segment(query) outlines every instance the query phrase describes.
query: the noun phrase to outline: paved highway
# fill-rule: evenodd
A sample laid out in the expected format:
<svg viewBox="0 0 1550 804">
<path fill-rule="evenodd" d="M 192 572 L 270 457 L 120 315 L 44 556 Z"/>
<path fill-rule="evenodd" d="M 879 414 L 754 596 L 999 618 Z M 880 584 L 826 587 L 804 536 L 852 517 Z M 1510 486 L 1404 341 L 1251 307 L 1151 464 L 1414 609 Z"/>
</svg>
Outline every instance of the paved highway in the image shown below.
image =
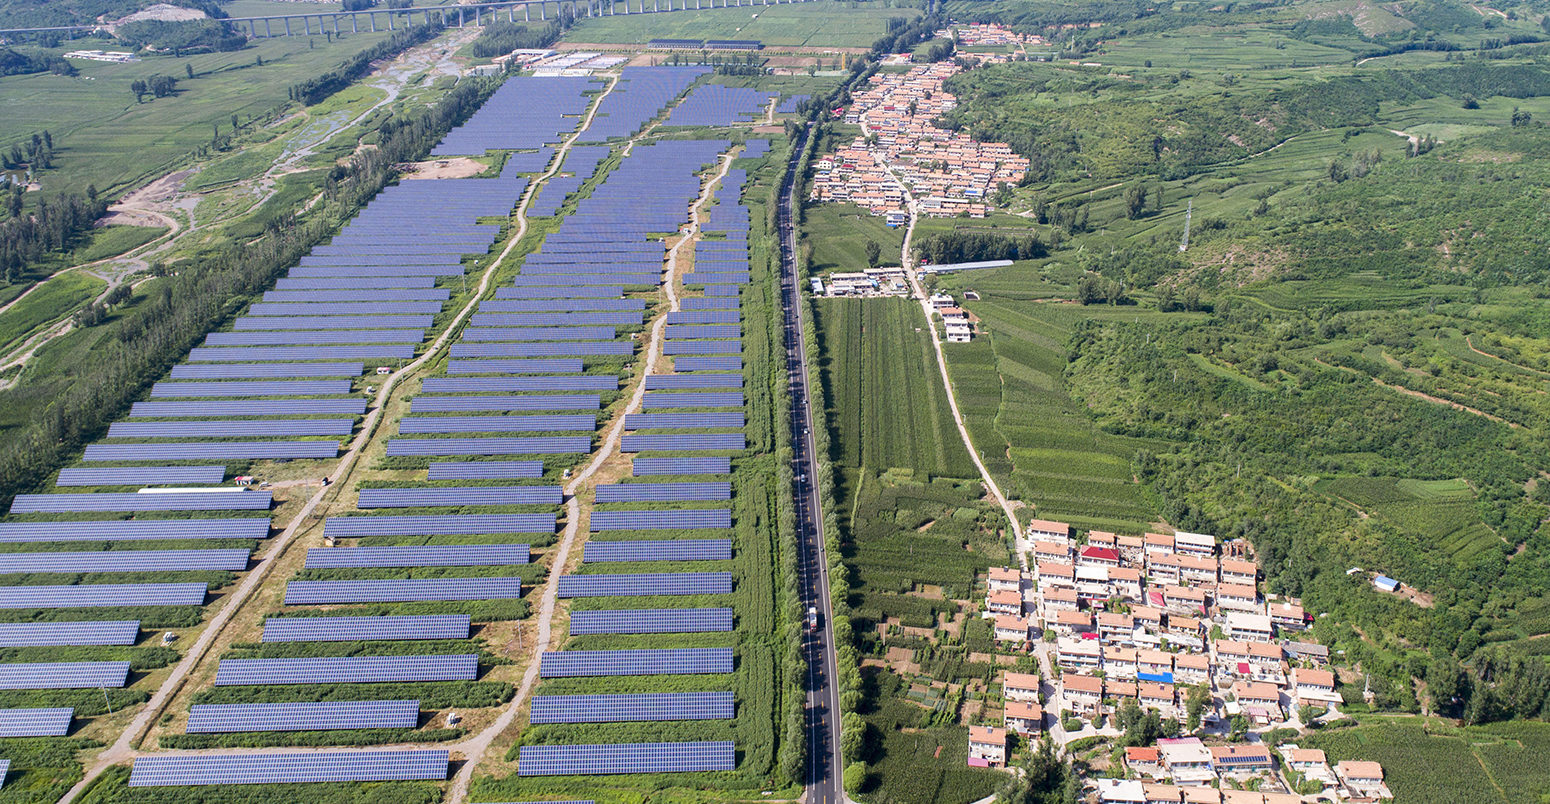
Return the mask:
<svg viewBox="0 0 1550 804">
<path fill-rule="evenodd" d="M 778 218 L 782 265 L 781 298 L 783 310 L 790 388 L 794 489 L 803 610 L 815 606 L 819 613 L 818 628 L 804 635 L 804 650 L 809 670 L 807 701 L 808 774 L 806 784 L 806 804 L 839 804 L 845 800 L 841 782 L 842 763 L 839 746 L 840 712 L 835 670 L 836 666 L 823 521 L 816 483 L 818 463 L 812 434 L 813 420 L 807 386 L 808 370 L 803 331 L 799 280 L 796 269 L 797 241 L 795 229 L 796 170 L 811 124 L 795 140 L 782 192 Z"/>
</svg>

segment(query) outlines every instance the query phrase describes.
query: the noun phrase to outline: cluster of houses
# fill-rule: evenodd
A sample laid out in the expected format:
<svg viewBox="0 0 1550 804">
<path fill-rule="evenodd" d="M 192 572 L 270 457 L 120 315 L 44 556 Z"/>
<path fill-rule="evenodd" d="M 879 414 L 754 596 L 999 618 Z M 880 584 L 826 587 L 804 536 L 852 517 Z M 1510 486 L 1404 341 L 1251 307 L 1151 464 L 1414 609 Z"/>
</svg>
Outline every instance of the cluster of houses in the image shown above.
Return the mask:
<svg viewBox="0 0 1550 804">
<path fill-rule="evenodd" d="M 947 340 L 956 343 L 966 343 L 972 339 L 973 327 L 970 314 L 964 308 L 959 307 L 952 296 L 944 293 L 936 293 L 931 296 L 929 301 L 933 310 L 942 318 Z"/>
<path fill-rule="evenodd" d="M 1209 785 L 1219 779 L 1244 784 L 1255 777 L 1276 772 L 1276 761 L 1270 748 L 1262 744 L 1206 746 L 1200 739 L 1191 737 L 1159 740 L 1156 747 L 1126 747 L 1123 761 L 1128 779 L 1102 779 L 1097 784 L 1099 801 L 1107 804 L 1297 804 L 1303 797 L 1290 793 L 1260 792 Z M 1282 766 L 1289 772 L 1322 784 L 1321 796 L 1357 802 L 1374 802 L 1393 798 L 1384 782 L 1381 764 L 1368 761 L 1344 761 L 1330 767 L 1322 750 L 1287 745 L 1278 749 Z"/>
<path fill-rule="evenodd" d="M 987 47 L 1018 46 L 1026 44 L 1047 45 L 1047 41 L 1037 35 L 1027 35 L 1019 34 L 1003 26 L 991 24 L 973 23 L 969 24 L 958 24 L 934 32 L 934 38 L 954 40 L 959 47 Z"/>
<path fill-rule="evenodd" d="M 823 278 L 813 277 L 810 281 L 813 293 L 818 296 L 858 296 L 862 297 L 907 295 L 909 291 L 907 279 L 901 266 L 881 266 L 858 272 L 834 272 Z"/>
<path fill-rule="evenodd" d="M 957 105 L 942 85 L 961 69 L 950 61 L 911 67 L 907 73 L 879 73 L 872 76 L 867 87 L 853 94 L 853 104 L 845 113 L 845 122 L 861 125 L 862 135 L 833 154 L 816 161 L 810 201 L 850 202 L 889 219 L 890 226 L 907 220 L 905 185 L 921 214 L 940 217 L 958 216 L 985 217 L 991 208 L 987 201 L 1003 183 L 1015 186 L 1028 171 L 1028 159 L 1014 153 L 1006 143 L 977 142 L 965 134 L 937 127 L 933 121 Z"/>
<path fill-rule="evenodd" d="M 1200 687 L 1211 693 L 1203 716 L 1209 724 L 1221 714 L 1244 717 L 1255 728 L 1281 727 L 1304 706 L 1320 713 L 1342 701 L 1326 647 L 1295 638 L 1310 622 L 1297 600 L 1265 601 L 1258 593 L 1258 567 L 1237 542 L 1224 545 L 1221 556 L 1213 536 L 1185 532 L 1131 536 L 1093 531 L 1080 543 L 1067 523 L 1036 520 L 1029 523 L 1031 569 L 991 568 L 988 578 L 984 616 L 993 619 L 995 639 L 1021 649 L 1052 640 L 1052 658 L 1059 680 L 1050 709 L 1097 722 L 1127 698 L 1167 718 L 1186 719 L 1188 690 Z M 1132 777 L 1170 781 L 1170 785 L 1118 786 L 1113 801 L 1238 802 L 1180 790 L 1274 771 L 1275 762 L 1264 745 L 1206 746 L 1195 738 L 1183 738 L 1126 754 Z M 1043 721 L 1038 677 L 1007 672 L 1002 679 L 1007 706 L 1002 727 L 971 734 L 970 755 L 993 765 L 997 734 L 1038 735 Z M 1298 771 L 1353 800 L 1387 797 L 1376 763 L 1341 763 L 1347 771 Z M 1313 752 L 1285 758 L 1287 767 L 1318 754 Z"/>
</svg>

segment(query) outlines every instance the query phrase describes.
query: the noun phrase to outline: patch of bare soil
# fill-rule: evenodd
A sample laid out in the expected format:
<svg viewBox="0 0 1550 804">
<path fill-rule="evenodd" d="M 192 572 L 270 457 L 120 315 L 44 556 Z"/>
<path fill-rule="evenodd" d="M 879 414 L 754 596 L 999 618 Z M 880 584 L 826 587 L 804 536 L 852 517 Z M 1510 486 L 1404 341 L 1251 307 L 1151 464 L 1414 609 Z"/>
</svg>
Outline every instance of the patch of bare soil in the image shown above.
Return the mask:
<svg viewBox="0 0 1550 804">
<path fill-rule="evenodd" d="M 116 225 L 136 226 L 157 228 L 165 225 L 164 221 L 160 218 L 142 210 L 127 209 L 117 210 L 111 210 L 95 222 L 93 226 L 102 227 Z"/>
<path fill-rule="evenodd" d="M 456 158 L 437 160 L 401 165 L 403 179 L 441 179 L 470 178 L 484 172 L 488 166 L 471 158 L 457 157 Z"/>
</svg>

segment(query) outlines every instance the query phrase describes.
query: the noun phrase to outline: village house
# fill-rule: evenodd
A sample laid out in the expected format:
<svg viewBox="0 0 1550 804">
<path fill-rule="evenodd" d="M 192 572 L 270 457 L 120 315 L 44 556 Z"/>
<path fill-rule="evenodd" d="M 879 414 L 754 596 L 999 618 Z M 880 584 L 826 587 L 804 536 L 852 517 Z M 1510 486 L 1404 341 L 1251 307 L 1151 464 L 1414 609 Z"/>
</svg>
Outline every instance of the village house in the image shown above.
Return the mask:
<svg viewBox="0 0 1550 804">
<path fill-rule="evenodd" d="M 1100 804 L 1145 804 L 1146 798 L 1144 786 L 1141 781 L 1109 778 L 1104 778 L 1096 780 L 1097 797 Z"/>
<path fill-rule="evenodd" d="M 1207 596 L 1205 591 L 1195 587 L 1171 586 L 1165 586 L 1161 589 L 1164 608 L 1171 612 L 1177 612 L 1189 615 L 1205 613 L 1206 608 Z"/>
<path fill-rule="evenodd" d="M 1134 626 L 1133 619 L 1130 615 L 1114 612 L 1100 612 L 1096 616 L 1098 634 L 1101 641 L 1107 645 L 1112 644 L 1128 644 L 1133 642 Z"/>
<path fill-rule="evenodd" d="M 1176 785 L 1183 787 L 1207 785 L 1215 781 L 1216 777 L 1211 765 L 1211 753 L 1198 738 L 1189 737 L 1185 738 L 1159 739 L 1157 745 L 1164 766 Z"/>
<path fill-rule="evenodd" d="M 1067 672 L 1061 679 L 1063 700 L 1065 707 L 1084 717 L 1091 717 L 1100 713 L 1104 684 L 1103 680 L 1095 676 Z"/>
<path fill-rule="evenodd" d="M 1219 566 L 1220 578 L 1221 582 L 1251 585 L 1257 584 L 1257 567 L 1253 562 L 1235 559 L 1223 558 Z"/>
<path fill-rule="evenodd" d="M 1138 777 L 1149 779 L 1163 779 L 1165 774 L 1162 765 L 1160 752 L 1155 747 L 1126 747 L 1124 757 L 1124 763 L 1126 770 Z"/>
<path fill-rule="evenodd" d="M 1170 614 L 1167 621 L 1166 636 L 1172 645 L 1194 651 L 1203 651 L 1206 646 L 1206 622 L 1198 618 L 1174 614 Z"/>
<path fill-rule="evenodd" d="M 1164 683 L 1149 681 L 1138 681 L 1137 686 L 1137 695 L 1140 706 L 1144 709 L 1156 709 L 1163 718 L 1178 717 L 1175 688 L 1171 683 Z"/>
<path fill-rule="evenodd" d="M 1257 614 L 1261 612 L 1262 608 L 1259 602 L 1257 590 L 1254 586 L 1224 583 L 1217 587 L 1216 602 L 1221 609 L 1252 614 Z M 1266 627 L 1270 626 L 1270 618 L 1266 616 Z"/>
<path fill-rule="evenodd" d="M 1114 546 L 1120 553 L 1122 558 L 1126 563 L 1139 566 L 1145 562 L 1145 539 L 1138 536 L 1120 535 L 1116 537 Z"/>
<path fill-rule="evenodd" d="M 1341 704 L 1342 699 L 1336 690 L 1337 680 L 1334 672 L 1318 669 L 1294 668 L 1292 672 L 1292 692 L 1299 706 L 1319 705 L 1330 706 Z"/>
<path fill-rule="evenodd" d="M 1280 632 L 1304 630 L 1308 625 L 1303 606 L 1284 602 L 1279 602 L 1268 605 L 1268 612 L 1273 624 Z"/>
<path fill-rule="evenodd" d="M 1280 703 L 1280 690 L 1276 685 L 1263 682 L 1252 682 L 1238 681 L 1233 684 L 1232 693 L 1243 714 L 1256 724 L 1262 726 L 1282 720 L 1284 716 Z"/>
<path fill-rule="evenodd" d="M 1109 548 L 1116 548 L 1117 544 L 1117 535 L 1111 532 L 1093 530 L 1088 532 L 1087 541 L 1088 545 Z"/>
<path fill-rule="evenodd" d="M 1040 703 L 1040 680 L 1037 675 L 1011 672 L 1005 672 L 1002 677 L 1003 695 L 1009 701 L 1029 702 Z"/>
<path fill-rule="evenodd" d="M 1041 590 L 1050 586 L 1075 588 L 1075 568 L 1072 564 L 1052 562 L 1040 562 L 1036 568 L 1039 583 Z"/>
<path fill-rule="evenodd" d="M 1230 774 L 1245 775 L 1253 775 L 1274 770 L 1274 765 L 1269 749 L 1260 743 L 1253 745 L 1235 745 L 1213 746 L 1209 749 L 1212 757 L 1212 766 L 1218 775 Z"/>
<path fill-rule="evenodd" d="M 1028 522 L 1025 529 L 1029 538 L 1040 540 L 1069 542 L 1071 535 L 1071 525 L 1061 522 L 1035 519 Z"/>
<path fill-rule="evenodd" d="M 1028 618 L 1010 615 L 997 615 L 994 622 L 994 635 L 996 640 L 1015 642 L 1027 642 L 1030 635 L 1030 624 Z"/>
<path fill-rule="evenodd" d="M 1218 564 L 1216 559 L 1211 556 L 1177 555 L 1179 582 L 1191 584 L 1215 584 L 1218 580 Z"/>
<path fill-rule="evenodd" d="M 1100 666 L 1103 649 L 1097 641 L 1062 637 L 1056 641 L 1056 662 L 1063 671 L 1072 672 L 1096 672 Z"/>
<path fill-rule="evenodd" d="M 1110 646 L 1106 646 L 1102 649 L 1103 667 L 1105 675 L 1110 678 L 1121 679 L 1135 679 L 1137 675 L 1137 650 L 1133 648 Z"/>
<path fill-rule="evenodd" d="M 1054 619 L 1055 613 L 1062 611 L 1076 611 L 1078 607 L 1078 598 L 1076 588 L 1058 587 L 1044 589 L 1040 593 L 1041 616 L 1047 621 Z"/>
<path fill-rule="evenodd" d="M 1139 602 L 1144 594 L 1140 570 L 1132 567 L 1121 566 L 1109 569 L 1107 571 L 1111 596 Z"/>
<path fill-rule="evenodd" d="M 1144 538 L 1144 551 L 1148 561 L 1163 555 L 1172 555 L 1175 551 L 1175 538 L 1171 535 L 1151 533 L 1145 533 Z"/>
<path fill-rule="evenodd" d="M 1007 732 L 1004 728 L 980 726 L 969 726 L 968 765 L 978 767 L 1005 767 Z"/>
<path fill-rule="evenodd" d="M 1111 589 L 1109 581 L 1109 568 L 1101 566 L 1082 565 L 1074 568 L 1075 583 L 1079 599 L 1092 605 L 1096 608 L 1101 607 L 1111 594 Z"/>
<path fill-rule="evenodd" d="M 1131 606 L 1130 613 L 1136 628 L 1158 633 L 1163 630 L 1163 613 L 1160 609 L 1147 606 Z"/>
<path fill-rule="evenodd" d="M 1148 558 L 1146 567 L 1148 582 L 1153 585 L 1178 585 L 1182 579 L 1182 557 L 1170 553 Z"/>
<path fill-rule="evenodd" d="M 1327 763 L 1325 752 L 1319 749 L 1306 749 L 1293 746 L 1283 746 L 1280 753 L 1287 768 L 1300 774 L 1306 779 L 1318 781 L 1327 788 L 1336 786 L 1338 782 L 1333 771 Z"/>
<path fill-rule="evenodd" d="M 1231 639 L 1247 641 L 1269 642 L 1273 641 L 1274 635 L 1273 627 L 1268 615 L 1237 612 L 1231 612 L 1226 615 L 1226 624 L 1225 633 Z"/>
<path fill-rule="evenodd" d="M 1042 707 L 1037 703 L 1022 701 L 1008 701 L 1005 706 L 1003 718 L 1005 729 L 1025 736 L 1040 734 L 1043 730 L 1043 716 Z"/>
<path fill-rule="evenodd" d="M 1216 544 L 1214 536 L 1184 532 L 1174 533 L 1174 551 L 1180 554 L 1203 557 L 1215 556 Z"/>
<path fill-rule="evenodd" d="M 988 570 L 987 585 L 988 591 L 992 592 L 1009 591 L 1021 593 L 1022 573 L 1017 568 L 993 567 Z"/>
<path fill-rule="evenodd" d="M 1349 760 L 1336 763 L 1335 773 L 1345 787 L 1348 794 L 1354 799 L 1387 799 L 1394 798 L 1384 783 L 1384 774 L 1382 766 L 1378 762 Z"/>
<path fill-rule="evenodd" d="M 1282 650 L 1289 660 L 1309 662 L 1321 666 L 1329 662 L 1329 652 L 1327 647 L 1322 644 L 1292 641 L 1282 643 Z"/>
<path fill-rule="evenodd" d="M 1023 596 L 1020 592 L 1006 591 L 992 592 L 987 596 L 986 610 L 992 614 L 1001 615 L 1021 616 L 1023 612 Z"/>
<path fill-rule="evenodd" d="M 1120 565 L 1120 556 L 1117 550 L 1110 548 L 1088 545 L 1080 550 L 1077 559 L 1077 565 L 1108 567 L 1116 567 Z"/>
<path fill-rule="evenodd" d="M 1067 611 L 1063 610 L 1055 612 L 1055 618 L 1046 624 L 1059 635 L 1070 636 L 1090 633 L 1094 632 L 1093 618 L 1091 613 L 1086 611 Z"/>
<path fill-rule="evenodd" d="M 1070 563 L 1072 556 L 1070 543 L 1053 541 L 1039 540 L 1033 543 L 1033 550 L 1036 563 L 1052 562 L 1057 563 Z"/>
<path fill-rule="evenodd" d="M 1147 804 L 1183 804 L 1184 789 L 1172 784 L 1144 784 Z"/>
<path fill-rule="evenodd" d="M 1173 660 L 1174 683 L 1187 685 L 1204 684 L 1210 682 L 1210 671 L 1211 665 L 1209 656 L 1202 654 L 1180 653 L 1174 655 Z"/>
</svg>

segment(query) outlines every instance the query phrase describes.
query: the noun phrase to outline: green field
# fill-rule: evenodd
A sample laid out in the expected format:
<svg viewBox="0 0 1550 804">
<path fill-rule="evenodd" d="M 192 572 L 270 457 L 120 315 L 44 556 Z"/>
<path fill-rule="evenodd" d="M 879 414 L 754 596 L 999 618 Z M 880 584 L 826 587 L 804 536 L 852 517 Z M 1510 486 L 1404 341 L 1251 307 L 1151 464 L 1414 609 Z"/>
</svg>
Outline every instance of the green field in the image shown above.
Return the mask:
<svg viewBox="0 0 1550 804">
<path fill-rule="evenodd" d="M 84 306 L 106 289 L 106 282 L 78 271 L 52 278 L 0 315 L 0 349 L 8 350 L 16 347 L 38 327 L 51 322 Z"/>
<path fill-rule="evenodd" d="M 842 464 L 879 472 L 895 467 L 910 470 L 921 476 L 975 477 L 977 473 L 954 426 L 920 305 L 906 299 L 836 299 L 815 304 L 815 322 L 825 357 L 820 362 L 829 408 L 827 416 L 836 433 L 833 459 Z"/>
<path fill-rule="evenodd" d="M 804 249 L 811 247 L 810 273 L 817 275 L 838 272 L 853 272 L 867 269 L 866 244 L 869 240 L 879 245 L 880 265 L 897 265 L 902 246 L 904 229 L 887 227 L 883 219 L 851 204 L 815 204 L 804 208 L 803 215 Z"/>
<path fill-rule="evenodd" d="M 386 38 L 385 33 L 344 36 L 331 44 L 321 37 L 280 37 L 258 40 L 239 52 L 197 54 L 183 58 L 154 56 L 130 65 L 78 61 L 79 76 L 71 77 L 42 74 L 0 78 L 0 94 L 8 99 L 7 113 L 0 116 L 0 144 L 16 143 L 46 128 L 53 135 L 56 167 L 41 174 L 44 191 L 82 192 L 91 183 L 110 197 L 169 170 L 193 150 L 210 142 L 214 125 L 229 133 L 233 113 L 243 119 L 264 114 L 286 102 L 288 86 L 332 68 L 357 52 Z M 179 78 L 176 95 L 136 103 L 129 83 L 157 74 Z M 193 67 L 196 78 L 185 78 L 185 64 Z"/>
<path fill-rule="evenodd" d="M 1298 741 L 1304 747 L 1323 748 L 1330 763 L 1350 759 L 1373 760 L 1383 764 L 1386 782 L 1399 802 L 1410 804 L 1444 804 L 1450 802 L 1514 802 L 1539 801 L 1550 792 L 1550 778 L 1545 773 L 1543 760 L 1550 748 L 1550 725 L 1542 722 L 1514 722 L 1462 729 L 1437 719 L 1395 718 L 1366 718 L 1360 726 L 1317 733 Z"/>
<path fill-rule="evenodd" d="M 607 16 L 580 20 L 566 35 L 567 41 L 614 44 L 644 44 L 655 38 L 730 39 L 759 40 L 767 47 L 866 48 L 883 35 L 888 17 L 918 17 L 918 10 L 822 2 L 740 8 L 693 10 L 681 13 Z"/>
</svg>

